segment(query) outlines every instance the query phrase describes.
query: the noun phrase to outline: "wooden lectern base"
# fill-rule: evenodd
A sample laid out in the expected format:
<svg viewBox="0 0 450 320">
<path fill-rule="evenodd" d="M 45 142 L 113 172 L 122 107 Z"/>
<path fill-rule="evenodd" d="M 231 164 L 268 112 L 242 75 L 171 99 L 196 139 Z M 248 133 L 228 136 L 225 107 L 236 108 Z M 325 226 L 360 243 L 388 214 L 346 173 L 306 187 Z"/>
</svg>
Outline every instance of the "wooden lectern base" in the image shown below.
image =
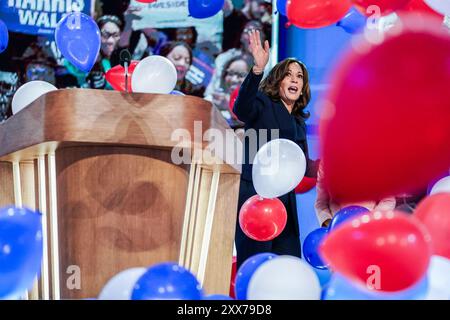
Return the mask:
<svg viewBox="0 0 450 320">
<path fill-rule="evenodd" d="M 110 278 L 124 269 L 135 267 L 147 267 L 160 262 L 177 262 L 191 270 L 198 278 L 207 294 L 227 294 L 229 290 L 239 184 L 239 167 L 214 156 L 217 161 L 212 163 L 196 160 L 195 154 L 208 155 L 207 142 L 194 140 L 197 133 L 202 137 L 211 128 L 225 136 L 229 127 L 216 109 L 203 99 L 168 95 L 126 94 L 111 91 L 70 89 L 54 91 L 43 96 L 0 125 L 0 206 L 13 205 L 38 209 L 43 215 L 43 230 L 44 248 L 41 275 L 34 288 L 28 294 L 29 299 L 72 299 L 97 297 L 103 287 Z M 177 165 L 171 161 L 171 151 L 180 144 L 172 139 L 173 133 L 180 129 L 187 133 L 181 148 L 193 152 L 193 163 Z M 230 138 L 239 140 L 232 130 Z"/>
<path fill-rule="evenodd" d="M 16 204 L 38 209 L 46 213 L 45 228 L 46 247 L 40 285 L 30 294 L 30 298 L 41 299 L 74 299 L 96 297 L 109 279 L 122 270 L 134 267 L 147 267 L 156 263 L 168 261 L 177 262 L 191 270 L 203 285 L 205 292 L 212 294 L 228 294 L 232 255 L 233 237 L 237 211 L 228 204 L 237 202 L 240 175 L 212 170 L 200 165 L 179 165 L 175 171 L 170 159 L 171 151 L 139 148 L 94 145 L 90 146 L 66 147 L 32 161 L 16 162 L 0 162 L 1 192 L 0 205 Z"/>
</svg>

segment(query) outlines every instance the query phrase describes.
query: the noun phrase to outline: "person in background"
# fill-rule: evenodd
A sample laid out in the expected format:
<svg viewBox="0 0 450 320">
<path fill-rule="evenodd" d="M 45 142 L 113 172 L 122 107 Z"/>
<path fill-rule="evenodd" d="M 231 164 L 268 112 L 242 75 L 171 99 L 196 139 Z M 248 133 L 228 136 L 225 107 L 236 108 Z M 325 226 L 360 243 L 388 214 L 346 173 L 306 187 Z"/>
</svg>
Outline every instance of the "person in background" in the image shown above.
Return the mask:
<svg viewBox="0 0 450 320">
<path fill-rule="evenodd" d="M 31 81 L 39 80 L 47 82 L 56 85 L 56 81 L 55 68 L 57 68 L 57 64 L 56 59 L 53 58 L 50 52 L 46 51 L 42 46 L 35 42 L 33 42 L 25 51 L 21 57 L 16 59 L 21 62 L 21 83 L 25 83 Z"/>
<path fill-rule="evenodd" d="M 218 55 L 215 61 L 215 70 L 212 78 L 209 84 L 206 89 L 205 93 L 205 97 L 211 97 L 215 91 L 216 93 L 220 88 L 220 78 L 222 74 L 225 64 L 230 60 L 235 57 L 245 55 L 251 55 L 249 48 L 249 32 L 254 31 L 259 31 L 262 44 L 266 39 L 263 30 L 263 25 L 258 21 L 253 20 L 248 22 L 240 36 L 241 45 L 240 48 L 233 48 L 229 50 Z"/>
<path fill-rule="evenodd" d="M 291 140 L 303 150 L 306 158 L 306 177 L 316 177 L 319 162 L 311 160 L 308 152 L 306 124 L 305 122 L 309 115 L 305 110 L 311 98 L 308 72 L 304 64 L 294 58 L 287 58 L 275 65 L 263 81 L 263 73 L 269 60 L 270 50 L 269 44 L 266 40 L 263 47 L 259 31 L 251 31 L 249 35 L 249 47 L 253 57 L 254 65 L 241 86 L 233 110 L 239 120 L 245 123 L 245 131 L 257 131 L 258 149 L 264 134 L 271 141 L 272 129 L 278 129 L 279 138 Z M 301 257 L 301 250 L 295 190 L 293 190 L 279 198 L 286 208 L 287 214 L 287 223 L 280 235 L 271 241 L 255 241 L 246 236 L 237 222 L 236 227 L 236 235 L 235 240 L 237 252 L 237 264 L 238 268 L 246 259 L 258 253 L 269 252 L 282 255 L 289 255 Z M 256 194 L 252 177 L 251 150 L 257 149 L 250 145 L 249 139 L 244 139 L 244 162 L 242 166 L 238 204 L 238 214 L 245 201 Z"/>
<path fill-rule="evenodd" d="M 123 28 L 123 23 L 117 16 L 109 15 L 104 15 L 97 20 L 101 35 L 101 47 L 98 59 L 96 63 L 87 77 L 87 82 L 90 88 L 97 89 L 105 89 L 112 90 L 112 87 L 106 82 L 105 73 L 114 66 L 119 64 L 119 52 L 118 48 L 119 42 Z"/>
<path fill-rule="evenodd" d="M 355 203 L 340 203 L 332 199 L 323 182 L 323 178 L 324 174 L 322 164 L 320 164 L 318 172 L 318 176 L 316 186 L 317 198 L 316 196 L 315 207 L 316 215 L 320 226 L 324 227 L 328 227 L 335 214 L 344 207 L 353 205 L 367 208 L 369 211 L 380 210 L 394 210 L 396 206 L 396 197 L 388 197 L 375 201 L 367 201 Z"/>
<path fill-rule="evenodd" d="M 232 128 L 242 127 L 243 123 L 238 120 L 230 111 L 229 107 L 231 94 L 240 86 L 251 69 L 253 62 L 252 56 L 246 55 L 240 55 L 229 60 L 224 66 L 220 80 L 220 86 L 211 96 L 205 97 L 205 99 L 212 102 L 220 111 Z"/>
<path fill-rule="evenodd" d="M 177 42 L 185 42 L 191 49 L 195 48 L 198 34 L 195 27 L 184 27 L 182 28 L 169 28 L 163 29 L 147 28 L 132 32 L 130 40 L 130 50 L 133 54 L 133 60 L 141 60 L 148 56 L 158 54 L 164 44 L 170 41 Z M 121 38 L 121 45 L 123 44 Z"/>
<path fill-rule="evenodd" d="M 249 21 L 254 20 L 260 21 L 263 25 L 263 30 L 265 34 L 265 39 L 271 39 L 272 11 L 272 4 L 270 0 L 244 0 L 244 7 L 240 10 L 233 7 L 232 0 L 225 0 L 224 7 L 223 6 L 224 18 L 223 29 L 224 31 L 222 45 L 222 51 L 226 51 L 232 48 L 239 48 L 241 44 L 240 41 L 239 36 L 245 28 L 245 26 Z"/>
<path fill-rule="evenodd" d="M 167 34 L 169 42 L 170 41 L 184 42 L 187 44 L 193 49 L 195 48 L 197 43 L 198 33 L 195 27 L 193 26 L 189 26 L 191 27 L 171 28 L 163 29 L 166 34 Z"/>
<path fill-rule="evenodd" d="M 11 105 L 12 99 L 19 85 L 19 78 L 17 72 L 0 71 L 0 124 L 12 115 Z"/>
<path fill-rule="evenodd" d="M 204 92 L 204 88 L 195 86 L 190 82 L 186 78 L 186 74 L 192 63 L 193 56 L 192 55 L 192 50 L 190 46 L 184 42 L 168 42 L 162 46 L 159 52 L 159 55 L 163 56 L 170 60 L 174 65 L 176 69 L 177 73 L 177 83 L 175 89 L 185 94 L 189 95 L 193 95 L 202 97 Z"/>
<path fill-rule="evenodd" d="M 113 88 L 106 82 L 105 73 L 120 62 L 119 57 L 119 51 L 118 46 L 123 25 L 120 19 L 116 16 L 109 15 L 105 15 L 96 20 L 100 30 L 101 42 L 100 54 L 99 54 L 96 62 L 90 72 L 87 74 L 76 68 L 66 60 L 64 60 L 64 66 L 69 72 L 71 74 L 77 78 L 78 86 L 83 88 L 102 89 L 112 90 Z"/>
<path fill-rule="evenodd" d="M 141 30 L 132 32 L 130 42 L 130 52 L 132 52 L 132 60 L 141 60 L 149 56 L 157 54 L 161 48 L 168 40 L 168 36 L 163 32 L 157 29 L 153 28 L 146 28 Z"/>
</svg>

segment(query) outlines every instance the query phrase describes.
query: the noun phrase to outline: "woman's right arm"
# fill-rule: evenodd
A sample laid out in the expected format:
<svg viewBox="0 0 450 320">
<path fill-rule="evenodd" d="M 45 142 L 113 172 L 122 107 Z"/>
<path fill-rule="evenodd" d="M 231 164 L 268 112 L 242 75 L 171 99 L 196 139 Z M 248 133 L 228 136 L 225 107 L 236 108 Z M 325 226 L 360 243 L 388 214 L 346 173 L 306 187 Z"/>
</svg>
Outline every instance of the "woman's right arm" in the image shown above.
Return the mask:
<svg viewBox="0 0 450 320">
<path fill-rule="evenodd" d="M 259 84 L 262 79 L 263 74 L 257 75 L 251 70 L 240 87 L 239 92 L 233 107 L 233 111 L 240 121 L 249 122 L 257 118 L 261 108 L 261 105 L 257 103 L 256 98 L 258 90 Z"/>
<path fill-rule="evenodd" d="M 264 49 L 261 42 L 260 32 L 254 30 L 249 32 L 249 48 L 254 60 L 254 65 L 253 67 L 242 84 L 237 98 L 233 107 L 233 111 L 239 119 L 244 122 L 248 122 L 254 119 L 258 116 L 260 106 L 257 102 L 256 98 L 260 81 L 262 80 L 264 70 L 269 60 L 270 48 L 267 39 L 264 43 Z"/>
</svg>

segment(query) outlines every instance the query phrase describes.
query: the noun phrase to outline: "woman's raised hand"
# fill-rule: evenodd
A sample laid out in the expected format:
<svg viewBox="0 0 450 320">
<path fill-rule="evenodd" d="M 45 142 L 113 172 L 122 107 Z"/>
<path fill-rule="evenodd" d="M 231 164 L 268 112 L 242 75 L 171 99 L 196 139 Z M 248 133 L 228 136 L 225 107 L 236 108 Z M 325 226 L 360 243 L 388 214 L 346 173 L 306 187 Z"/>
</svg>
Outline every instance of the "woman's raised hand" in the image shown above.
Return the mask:
<svg viewBox="0 0 450 320">
<path fill-rule="evenodd" d="M 261 43 L 260 30 L 253 30 L 249 32 L 249 45 L 250 51 L 253 57 L 255 65 L 254 70 L 257 73 L 262 73 L 265 68 L 266 64 L 268 63 L 270 51 L 269 42 L 266 40 L 264 43 L 264 49 Z"/>
</svg>

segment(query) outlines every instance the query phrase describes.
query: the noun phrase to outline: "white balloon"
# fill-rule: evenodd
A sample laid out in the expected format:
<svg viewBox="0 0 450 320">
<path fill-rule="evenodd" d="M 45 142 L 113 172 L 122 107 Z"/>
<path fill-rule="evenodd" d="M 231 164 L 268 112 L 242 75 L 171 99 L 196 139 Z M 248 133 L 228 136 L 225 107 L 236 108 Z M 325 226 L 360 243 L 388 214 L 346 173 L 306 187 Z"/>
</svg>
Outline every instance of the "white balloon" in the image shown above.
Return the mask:
<svg viewBox="0 0 450 320">
<path fill-rule="evenodd" d="M 304 154 L 300 147 L 295 143 L 286 139 L 275 139 L 262 146 L 258 151 L 253 161 L 252 176 L 254 186 L 257 193 L 264 198 L 273 198 L 281 196 L 291 191 L 298 185 L 305 175 L 306 167 L 306 159 Z"/>
<path fill-rule="evenodd" d="M 170 60 L 161 56 L 154 55 L 147 57 L 138 63 L 132 75 L 132 88 L 133 92 L 150 93 L 155 93 L 168 94 L 175 88 L 177 80 L 177 75 L 176 68 Z"/>
<path fill-rule="evenodd" d="M 430 265 L 428 271 L 428 275 L 429 287 L 428 292 L 426 298 L 428 300 L 450 300 L 450 260 L 444 257 L 435 255 L 431 257 Z"/>
<path fill-rule="evenodd" d="M 437 12 L 438 12 L 444 15 L 450 15 L 450 0 L 424 0 L 425 3 L 431 8 Z"/>
<path fill-rule="evenodd" d="M 258 267 L 250 279 L 247 294 L 248 300 L 320 300 L 321 292 L 320 282 L 317 275 L 309 264 L 297 257 L 284 255 L 275 258 L 266 262 Z"/>
<path fill-rule="evenodd" d="M 441 179 L 435 183 L 430 192 L 430 196 L 431 195 L 439 193 L 450 193 L 450 176 L 448 176 Z"/>
<path fill-rule="evenodd" d="M 98 298 L 100 300 L 131 300 L 131 295 L 135 284 L 138 280 L 147 270 L 146 268 L 131 268 L 122 271 L 110 279 L 103 288 Z"/>
<path fill-rule="evenodd" d="M 26 83 L 20 87 L 16 92 L 13 97 L 12 104 L 12 110 L 13 114 L 15 114 L 30 104 L 41 96 L 51 91 L 59 90 L 55 86 L 49 83 L 44 81 L 37 80 L 35 81 L 31 81 Z"/>
</svg>

